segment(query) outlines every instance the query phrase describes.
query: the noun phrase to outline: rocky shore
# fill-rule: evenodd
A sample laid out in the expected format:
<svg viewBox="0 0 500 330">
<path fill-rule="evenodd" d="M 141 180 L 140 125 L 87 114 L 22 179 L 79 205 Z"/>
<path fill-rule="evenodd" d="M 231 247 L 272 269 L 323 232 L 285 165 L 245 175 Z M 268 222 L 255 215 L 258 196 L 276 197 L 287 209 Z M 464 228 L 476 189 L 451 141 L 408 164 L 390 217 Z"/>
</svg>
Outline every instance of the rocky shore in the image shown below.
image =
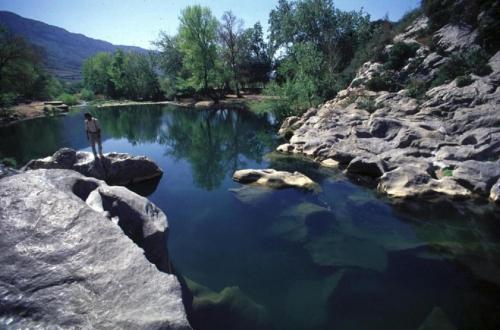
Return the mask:
<svg viewBox="0 0 500 330">
<path fill-rule="evenodd" d="M 437 74 L 439 65 L 450 60 L 452 51 L 476 48 L 474 31 L 462 26 L 447 25 L 434 34 L 433 39 L 440 48 L 440 52 L 432 51 L 427 45 L 416 42 L 419 32 L 427 29 L 428 20 L 424 17 L 418 20 L 403 33 L 394 39 L 400 42 L 417 43 L 419 47 L 415 54 L 400 71 L 388 70 L 381 63 L 369 62 L 364 64 L 347 90 L 340 91 L 336 98 L 316 108 L 311 108 L 303 116 L 287 118 L 280 129 L 280 135 L 290 140 L 277 148 L 280 152 L 305 155 L 330 167 L 340 166 L 349 174 L 371 177 L 378 182 L 378 190 L 392 197 L 419 197 L 440 194 L 461 198 L 476 196 L 483 196 L 497 202 L 500 170 L 500 51 L 489 59 L 490 73 L 483 76 L 469 75 L 470 84 L 464 86 L 457 79 L 430 89 L 421 96 L 415 96 L 407 88 L 396 91 L 374 91 L 367 87 L 374 76 L 392 76 L 393 81 L 407 76 L 424 81 L 431 81 Z"/>
<path fill-rule="evenodd" d="M 182 299 L 181 284 L 172 272 L 166 248 L 168 224 L 165 214 L 148 200 L 120 186 L 110 186 L 103 181 L 91 177 L 92 171 L 85 176 L 73 170 L 56 168 L 75 166 L 74 157 L 82 154 L 64 148 L 52 158 L 44 160 L 41 164 L 52 164 L 53 169 L 33 169 L 22 172 L 2 170 L 0 184 L 0 229 L 2 233 L 0 259 L 3 266 L 0 270 L 0 327 L 15 328 L 84 328 L 88 329 L 115 328 L 145 328 L 190 329 Z M 138 169 L 145 159 L 128 156 L 128 161 L 134 163 Z M 157 173 L 153 170 L 131 173 L 137 178 L 143 178 L 146 172 Z M 111 157 L 111 163 L 118 158 L 122 161 L 124 157 Z"/>
</svg>

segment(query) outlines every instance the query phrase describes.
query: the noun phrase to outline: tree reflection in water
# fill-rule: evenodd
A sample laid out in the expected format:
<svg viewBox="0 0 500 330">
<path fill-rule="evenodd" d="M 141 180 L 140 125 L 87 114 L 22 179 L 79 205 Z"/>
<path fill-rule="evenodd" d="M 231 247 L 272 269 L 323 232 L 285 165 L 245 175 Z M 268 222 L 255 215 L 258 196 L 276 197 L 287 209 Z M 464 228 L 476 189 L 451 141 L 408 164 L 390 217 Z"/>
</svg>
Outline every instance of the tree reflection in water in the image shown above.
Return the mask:
<svg viewBox="0 0 500 330">
<path fill-rule="evenodd" d="M 166 154 L 177 160 L 183 159 L 189 162 L 192 168 L 195 185 L 208 190 L 212 190 L 218 187 L 227 175 L 231 175 L 237 169 L 245 167 L 248 161 L 260 163 L 263 153 L 272 148 L 274 142 L 272 132 L 273 128 L 265 116 L 257 116 L 247 111 L 234 109 L 208 110 L 199 110 L 180 108 L 173 106 L 160 107 L 156 106 L 144 106 L 136 107 L 130 107 L 108 108 L 94 113 L 102 122 L 103 129 L 106 135 L 113 138 L 125 138 L 133 145 L 141 143 L 158 143 L 166 146 Z"/>
</svg>

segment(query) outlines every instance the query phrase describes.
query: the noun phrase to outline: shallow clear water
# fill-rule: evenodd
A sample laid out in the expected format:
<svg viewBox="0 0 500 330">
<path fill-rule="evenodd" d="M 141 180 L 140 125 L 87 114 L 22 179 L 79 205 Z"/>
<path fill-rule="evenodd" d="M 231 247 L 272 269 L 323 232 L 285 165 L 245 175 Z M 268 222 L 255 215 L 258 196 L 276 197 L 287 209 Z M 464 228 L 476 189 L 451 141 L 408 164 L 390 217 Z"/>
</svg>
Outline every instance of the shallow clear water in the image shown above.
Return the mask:
<svg viewBox="0 0 500 330">
<path fill-rule="evenodd" d="M 451 325 L 457 329 L 499 329 L 500 323 L 500 209 L 484 202 L 436 200 L 425 202 L 399 202 L 386 200 L 372 189 L 350 181 L 338 171 L 323 169 L 306 160 L 281 156 L 271 152 L 279 142 L 273 133 L 277 130 L 267 117 L 259 117 L 241 110 L 200 111 L 154 106 L 92 110 L 100 120 L 104 131 L 104 150 L 148 155 L 166 172 L 159 182 L 131 188 L 147 196 L 167 213 L 170 226 L 168 250 L 177 272 L 184 277 L 195 296 L 191 322 L 196 329 L 418 329 L 448 329 Z M 64 117 L 36 119 L 0 129 L 0 157 L 14 157 L 20 166 L 30 159 L 49 155 L 64 145 L 81 150 L 89 150 L 83 130 L 82 113 L 76 112 Z M 322 192 L 313 193 L 291 190 L 272 191 L 242 186 L 230 180 L 235 169 L 256 167 L 302 171 L 321 184 Z"/>
</svg>

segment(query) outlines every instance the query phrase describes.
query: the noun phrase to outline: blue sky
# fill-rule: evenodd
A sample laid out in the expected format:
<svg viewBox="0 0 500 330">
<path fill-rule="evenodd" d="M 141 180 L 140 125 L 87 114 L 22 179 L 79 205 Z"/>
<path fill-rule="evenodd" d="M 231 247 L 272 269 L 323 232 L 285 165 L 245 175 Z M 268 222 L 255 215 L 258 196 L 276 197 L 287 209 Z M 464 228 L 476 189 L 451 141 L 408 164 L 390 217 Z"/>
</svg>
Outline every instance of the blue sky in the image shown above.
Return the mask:
<svg viewBox="0 0 500 330">
<path fill-rule="evenodd" d="M 200 0 L 194 1 L 184 0 L 50 0 L 0 0 L 0 10 L 6 10 L 14 12 L 22 16 L 61 27 L 71 32 L 81 33 L 90 37 L 105 40 L 116 44 L 133 45 L 151 49 L 150 42 L 156 38 L 160 30 L 173 34 L 177 31 L 179 12 L 188 5 L 199 4 L 210 7 L 215 16 L 220 17 L 224 11 L 231 10 L 245 22 L 245 26 L 249 26 L 260 20 L 266 31 L 269 12 L 276 7 L 278 0 L 211 0 Z M 366 0 L 334 0 L 336 7 L 345 10 L 358 10 L 362 7 L 375 19 L 383 17 L 387 13 L 391 20 L 397 20 L 407 11 L 418 6 L 421 0 L 386 0 L 382 1 Z"/>
</svg>

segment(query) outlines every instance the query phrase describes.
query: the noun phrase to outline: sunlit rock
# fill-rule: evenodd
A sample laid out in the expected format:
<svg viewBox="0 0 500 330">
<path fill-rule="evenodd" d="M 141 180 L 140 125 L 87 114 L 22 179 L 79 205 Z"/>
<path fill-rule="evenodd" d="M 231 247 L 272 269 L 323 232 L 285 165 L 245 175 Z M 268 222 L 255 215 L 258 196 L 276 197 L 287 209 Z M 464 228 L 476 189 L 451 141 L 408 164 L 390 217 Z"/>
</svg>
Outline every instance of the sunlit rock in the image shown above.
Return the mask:
<svg viewBox="0 0 500 330">
<path fill-rule="evenodd" d="M 0 244 L 2 248 L 0 252 L 0 297 L 3 321 L 10 319 L 9 328 L 150 328 L 190 329 L 183 304 L 180 284 L 175 276 L 158 270 L 166 267 L 160 254 L 166 259 L 165 243 L 167 226 L 165 214 L 147 200 L 121 187 L 109 187 L 102 181 L 82 176 L 75 171 L 55 169 L 51 170 L 34 170 L 4 178 L 0 182 Z M 92 207 L 84 201 L 97 189 L 100 198 L 89 198 Z"/>
<path fill-rule="evenodd" d="M 491 200 L 497 203 L 500 203 L 500 178 L 492 187 L 490 192 L 490 196 L 489 196 Z"/>
<path fill-rule="evenodd" d="M 243 184 L 253 184 L 267 187 L 275 189 L 292 188 L 296 188 L 308 190 L 317 190 L 320 188 L 316 183 L 306 176 L 299 172 L 294 172 L 294 173 L 283 171 L 277 171 L 273 169 L 247 169 L 245 170 L 238 170 L 233 175 L 233 180 Z"/>
<path fill-rule="evenodd" d="M 163 172 L 152 160 L 144 156 L 132 156 L 128 154 L 120 153 L 106 153 L 104 158 L 94 159 L 94 155 L 89 152 L 77 151 L 67 148 L 62 148 L 51 156 L 41 159 L 31 160 L 22 170 L 47 169 L 72 169 L 86 176 L 104 180 L 110 184 L 126 185 L 156 178 L 162 176 Z"/>
</svg>

